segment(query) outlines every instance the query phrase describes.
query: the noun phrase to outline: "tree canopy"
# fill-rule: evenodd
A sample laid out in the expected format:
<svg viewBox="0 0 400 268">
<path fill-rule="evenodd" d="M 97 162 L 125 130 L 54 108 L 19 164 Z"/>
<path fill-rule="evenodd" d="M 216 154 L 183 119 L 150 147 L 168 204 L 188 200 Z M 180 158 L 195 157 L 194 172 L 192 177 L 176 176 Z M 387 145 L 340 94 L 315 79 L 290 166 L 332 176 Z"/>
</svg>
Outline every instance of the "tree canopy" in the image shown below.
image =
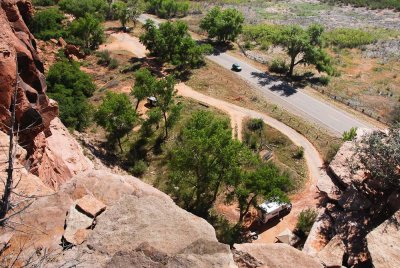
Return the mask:
<svg viewBox="0 0 400 268">
<path fill-rule="evenodd" d="M 90 106 L 86 98 L 92 96 L 92 95 L 96 88 L 89 75 L 81 71 L 77 62 L 72 62 L 62 59 L 50 67 L 47 77 L 48 93 L 49 97 L 56 100 L 59 104 L 60 116 L 61 119 L 66 126 L 76 129 L 80 131 L 84 129 L 90 123 Z"/>
<path fill-rule="evenodd" d="M 230 8 L 223 10 L 219 7 L 215 7 L 210 10 L 208 14 L 201 20 L 200 24 L 200 28 L 204 30 L 208 33 L 209 38 L 215 38 L 221 42 L 235 41 L 237 37 L 242 31 L 244 19 L 243 15 L 235 9 Z"/>
<path fill-rule="evenodd" d="M 284 202 L 289 202 L 288 198 L 286 194 L 290 189 L 292 184 L 288 175 L 280 171 L 276 166 L 271 163 L 266 164 L 259 164 L 255 170 L 247 171 L 243 172 L 242 176 L 236 177 L 237 180 L 231 181 L 230 183 L 232 191 L 227 194 L 227 202 L 230 203 L 234 201 L 238 201 L 239 212 L 240 214 L 238 223 L 241 224 L 245 216 L 252 206 L 255 207 L 259 204 L 260 200 L 272 200 Z"/>
<path fill-rule="evenodd" d="M 154 92 L 154 88 L 157 82 L 156 78 L 154 77 L 148 69 L 144 68 L 142 68 L 135 73 L 135 83 L 131 91 L 131 95 L 133 95 L 137 100 L 135 111 L 137 110 L 140 101 L 141 101 L 147 97 L 151 97 L 152 96 Z"/>
<path fill-rule="evenodd" d="M 36 12 L 32 20 L 29 24 L 29 27 L 32 33 L 35 34 L 35 37 L 44 40 L 48 40 L 52 38 L 57 38 L 61 37 L 65 35 L 65 30 L 63 29 L 62 22 L 64 19 L 64 15 L 58 10 L 54 8 L 51 8 L 42 10 Z"/>
<path fill-rule="evenodd" d="M 325 72 L 331 75 L 334 71 L 331 64 L 331 60 L 327 53 L 323 49 L 322 34 L 324 30 L 322 26 L 313 24 L 306 30 L 298 26 L 288 26 L 286 27 L 275 35 L 272 40 L 274 45 L 278 45 L 285 49 L 290 58 L 290 62 L 288 76 L 293 76 L 294 67 L 300 64 L 313 64 L 319 72 Z"/>
<path fill-rule="evenodd" d="M 104 41 L 104 32 L 100 22 L 96 17 L 91 14 L 86 14 L 85 16 L 75 20 L 72 22 L 68 30 L 69 34 L 69 38 L 75 43 L 82 46 L 86 49 L 94 50 L 98 48 L 100 44 Z"/>
<path fill-rule="evenodd" d="M 147 2 L 148 6 L 147 11 L 148 9 L 148 12 L 156 15 L 160 17 L 160 18 L 164 18 L 169 19 L 175 17 L 179 17 L 186 16 L 189 9 L 189 3 L 188 1 L 178 0 L 148 0 Z"/>
<path fill-rule="evenodd" d="M 212 207 L 222 186 L 228 181 L 241 175 L 241 165 L 249 161 L 250 152 L 239 142 L 232 139 L 232 133 L 227 120 L 218 118 L 209 112 L 201 111 L 193 114 L 183 129 L 180 135 L 177 143 L 171 153 L 170 168 L 170 184 L 169 190 L 177 199 L 178 203 L 188 210 L 200 216 L 206 217 L 209 209 Z"/>
<path fill-rule="evenodd" d="M 106 14 L 107 8 L 107 2 L 104 0 L 62 0 L 57 4 L 59 5 L 61 10 L 65 12 L 73 15 L 77 18 L 79 18 L 83 17 L 88 14 L 90 14 L 94 15 L 99 18 L 104 18 L 104 14 Z"/>
<path fill-rule="evenodd" d="M 178 69 L 185 70 L 189 68 L 195 68 L 204 63 L 204 55 L 212 50 L 209 45 L 199 45 L 192 39 L 188 32 L 188 27 L 186 23 L 179 21 L 162 23 L 158 28 L 153 21 L 148 20 L 144 26 L 146 32 L 140 36 L 140 40 L 150 52 L 151 55 L 157 57 L 161 62 L 165 63 L 167 62 L 177 67 Z"/>
<path fill-rule="evenodd" d="M 112 6 L 113 12 L 114 13 L 116 18 L 121 22 L 122 27 L 126 28 L 125 27 L 128 22 L 131 21 L 136 25 L 136 21 L 137 19 L 142 13 L 144 9 L 144 4 L 142 0 L 129 0 L 127 1 L 119 1 L 115 2 Z"/>
<path fill-rule="evenodd" d="M 123 93 L 120 94 L 111 92 L 107 92 L 107 93 L 102 103 L 97 110 L 95 114 L 95 119 L 98 125 L 102 126 L 108 133 L 111 140 L 117 140 L 120 148 L 121 152 L 123 151 L 121 142 L 121 138 L 123 137 L 131 131 L 137 118 L 136 114 L 127 95 Z"/>
</svg>

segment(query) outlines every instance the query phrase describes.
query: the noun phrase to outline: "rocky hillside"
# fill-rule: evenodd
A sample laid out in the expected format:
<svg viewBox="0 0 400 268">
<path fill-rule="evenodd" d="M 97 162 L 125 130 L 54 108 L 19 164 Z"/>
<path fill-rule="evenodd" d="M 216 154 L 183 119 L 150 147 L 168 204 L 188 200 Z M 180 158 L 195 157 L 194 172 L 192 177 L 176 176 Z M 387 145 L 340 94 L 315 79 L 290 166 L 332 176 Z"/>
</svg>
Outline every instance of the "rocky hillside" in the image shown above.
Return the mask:
<svg viewBox="0 0 400 268">
<path fill-rule="evenodd" d="M 400 234 L 399 230 L 400 222 L 400 195 L 396 190 L 385 195 L 371 192 L 367 194 L 365 189 L 373 189 L 372 182 L 368 181 L 369 171 L 365 168 L 355 170 L 351 163 L 354 159 L 355 144 L 364 135 L 368 135 L 369 130 L 360 129 L 357 133 L 357 140 L 344 143 L 331 163 L 329 169 L 332 174 L 332 179 L 328 176 L 322 177 L 318 183 L 318 188 L 325 197 L 321 212 L 311 231 L 310 235 L 304 247 L 304 251 L 310 255 L 319 258 L 322 263 L 329 267 L 339 267 L 343 265 L 352 267 L 400 267 L 400 260 L 398 254 L 400 242 Z M 388 219 L 388 215 L 394 212 L 396 213 Z"/>
</svg>

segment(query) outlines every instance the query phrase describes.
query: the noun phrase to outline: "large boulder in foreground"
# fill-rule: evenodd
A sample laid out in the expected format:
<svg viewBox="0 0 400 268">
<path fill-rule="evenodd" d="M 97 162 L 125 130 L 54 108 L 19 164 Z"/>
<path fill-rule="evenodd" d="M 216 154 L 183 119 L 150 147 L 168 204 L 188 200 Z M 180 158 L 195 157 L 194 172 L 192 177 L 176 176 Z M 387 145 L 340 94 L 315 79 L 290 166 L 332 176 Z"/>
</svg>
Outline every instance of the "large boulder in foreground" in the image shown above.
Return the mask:
<svg viewBox="0 0 400 268">
<path fill-rule="evenodd" d="M 246 244 L 235 244 L 234 247 L 236 250 L 247 253 L 262 263 L 259 267 L 268 268 L 276 268 L 297 267 L 318 268 L 322 268 L 323 266 L 320 262 L 311 257 L 305 253 L 294 248 L 286 244 L 254 243 L 248 243 Z"/>
<path fill-rule="evenodd" d="M 374 267 L 379 268 L 391 268 L 400 267 L 400 259 L 399 255 L 400 249 L 400 211 L 397 211 L 393 216 L 384 222 L 371 232 L 367 235 L 368 249 L 371 256 Z"/>
<path fill-rule="evenodd" d="M 58 253 L 55 258 L 47 261 L 46 267 L 57 267 L 65 263 L 73 264 L 76 260 L 80 267 L 134 267 L 140 264 L 147 264 L 151 267 L 192 267 L 235 267 L 232 254 L 228 246 L 218 242 L 215 235 L 215 231 L 208 222 L 178 207 L 169 196 L 131 176 L 116 175 L 103 170 L 93 170 L 78 175 L 64 184 L 57 193 L 40 198 L 29 207 L 21 216 L 20 220 L 26 224 L 26 232 L 33 232 L 28 226 L 35 226 L 35 230 L 43 230 L 42 234 L 36 231 L 33 243 L 32 252 L 39 252 L 43 249 Z M 76 246 L 63 252 L 60 243 L 65 240 Z M 22 236 L 13 236 L 14 242 L 18 241 Z M 94 222 L 90 214 L 96 215 Z M 90 203 L 87 199 L 90 195 Z"/>
</svg>

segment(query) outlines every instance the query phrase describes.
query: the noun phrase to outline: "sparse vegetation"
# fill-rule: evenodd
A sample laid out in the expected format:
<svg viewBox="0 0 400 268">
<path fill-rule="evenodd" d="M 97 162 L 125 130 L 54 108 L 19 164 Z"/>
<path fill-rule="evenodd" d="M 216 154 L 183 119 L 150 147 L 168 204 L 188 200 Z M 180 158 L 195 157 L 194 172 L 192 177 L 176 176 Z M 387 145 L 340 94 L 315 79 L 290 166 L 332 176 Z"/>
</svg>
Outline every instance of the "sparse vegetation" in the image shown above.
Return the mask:
<svg viewBox="0 0 400 268">
<path fill-rule="evenodd" d="M 330 0 L 326 0 L 324 1 L 333 4 L 341 3 L 345 4 L 349 4 L 358 7 L 367 7 L 373 9 L 387 9 L 385 8 L 400 10 L 400 2 L 396 0 L 342 0 L 336 1 Z"/>
</svg>

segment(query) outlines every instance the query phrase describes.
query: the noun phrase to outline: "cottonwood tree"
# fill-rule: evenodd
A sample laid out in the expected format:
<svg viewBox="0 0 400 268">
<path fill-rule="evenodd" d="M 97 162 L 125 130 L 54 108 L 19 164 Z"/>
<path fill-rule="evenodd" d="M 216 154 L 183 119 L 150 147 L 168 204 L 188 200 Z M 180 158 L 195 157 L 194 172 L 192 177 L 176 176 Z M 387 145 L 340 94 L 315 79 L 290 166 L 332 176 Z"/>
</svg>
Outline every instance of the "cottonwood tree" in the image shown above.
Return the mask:
<svg viewBox="0 0 400 268">
<path fill-rule="evenodd" d="M 237 224 L 241 225 L 245 216 L 252 207 L 256 207 L 260 201 L 265 199 L 283 202 L 289 202 L 288 198 L 286 194 L 291 188 L 291 181 L 288 175 L 280 171 L 275 165 L 270 163 L 266 164 L 259 164 L 255 170 L 243 172 L 242 176 L 233 177 L 237 180 L 232 180 L 228 182 L 231 190 L 227 195 L 226 198 L 227 203 L 237 202 L 239 210 L 239 219 Z"/>
<path fill-rule="evenodd" d="M 332 66 L 330 57 L 328 55 L 323 49 L 322 34 L 324 30 L 322 26 L 314 24 L 310 26 L 306 30 L 298 26 L 287 26 L 282 30 L 277 32 L 272 41 L 274 45 L 278 45 L 285 49 L 290 58 L 290 62 L 288 74 L 289 77 L 293 76 L 294 69 L 298 64 L 310 65 L 314 65 L 319 72 L 325 72 L 331 75 L 334 71 Z"/>
<path fill-rule="evenodd" d="M 126 1 L 119 1 L 115 2 L 112 6 L 113 11 L 116 17 L 121 23 L 123 28 L 125 29 L 126 25 L 131 20 L 134 24 L 134 28 L 136 25 L 137 19 L 143 12 L 144 8 L 144 4 L 142 0 L 128 0 Z"/>
<path fill-rule="evenodd" d="M 219 7 L 215 7 L 200 21 L 200 28 L 207 32 L 209 38 L 215 38 L 221 42 L 233 42 L 238 36 L 242 31 L 244 19 L 243 15 L 235 9 L 227 9 L 223 10 Z"/>
<path fill-rule="evenodd" d="M 123 152 L 121 141 L 122 136 L 123 137 L 131 131 L 137 119 L 136 113 L 132 106 L 130 101 L 127 95 L 122 93 L 121 94 L 110 92 L 108 92 L 105 97 L 102 103 L 98 109 L 95 113 L 95 119 L 98 125 L 102 126 L 108 133 L 110 138 L 113 140 L 116 139 L 121 152 Z"/>
<path fill-rule="evenodd" d="M 168 63 L 174 65 L 180 70 L 187 70 L 190 68 L 196 68 L 200 66 L 204 63 L 204 54 L 211 52 L 211 45 L 198 45 L 191 37 L 188 32 L 188 27 L 186 23 L 179 21 L 162 23 L 158 28 L 153 21 L 147 20 L 144 26 L 145 33 L 140 36 L 140 40 L 150 52 L 151 55 L 156 57 L 163 63 Z"/>
<path fill-rule="evenodd" d="M 98 48 L 100 44 L 104 41 L 104 31 L 99 20 L 95 16 L 91 14 L 86 14 L 85 16 L 75 20 L 72 22 L 68 29 L 69 38 L 71 38 L 75 44 L 76 43 L 81 44 L 85 49 L 89 50 L 93 50 Z"/>
<path fill-rule="evenodd" d="M 251 157 L 250 151 L 238 141 L 232 139 L 232 132 L 229 126 L 228 120 L 218 118 L 209 112 L 200 111 L 193 114 L 181 132 L 177 142 L 171 153 L 171 159 L 169 165 L 169 175 L 170 181 L 168 190 L 176 199 L 181 206 L 197 215 L 204 217 L 208 217 L 208 212 L 215 202 L 218 194 L 222 187 L 229 181 L 241 176 L 241 171 L 242 165 L 250 161 Z"/>
<path fill-rule="evenodd" d="M 142 68 L 135 73 L 135 83 L 131 91 L 131 95 L 133 95 L 137 100 L 137 101 L 135 109 L 136 112 L 140 102 L 141 101 L 143 100 L 147 97 L 149 97 L 153 95 L 155 86 L 157 82 L 156 78 L 154 77 L 148 69 L 144 68 Z"/>
<path fill-rule="evenodd" d="M 176 81 L 173 76 L 168 76 L 156 81 L 154 91 L 157 101 L 157 106 L 160 110 L 162 114 L 164 119 L 165 139 L 169 138 L 168 137 L 168 129 L 171 124 L 168 122 L 167 115 L 168 111 L 174 111 L 174 116 L 179 116 L 175 113 L 179 113 L 180 110 L 176 108 L 175 99 L 176 92 L 175 87 Z"/>
</svg>

